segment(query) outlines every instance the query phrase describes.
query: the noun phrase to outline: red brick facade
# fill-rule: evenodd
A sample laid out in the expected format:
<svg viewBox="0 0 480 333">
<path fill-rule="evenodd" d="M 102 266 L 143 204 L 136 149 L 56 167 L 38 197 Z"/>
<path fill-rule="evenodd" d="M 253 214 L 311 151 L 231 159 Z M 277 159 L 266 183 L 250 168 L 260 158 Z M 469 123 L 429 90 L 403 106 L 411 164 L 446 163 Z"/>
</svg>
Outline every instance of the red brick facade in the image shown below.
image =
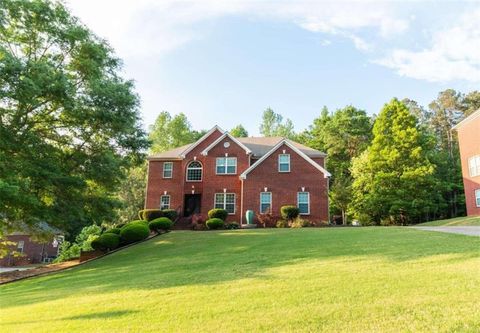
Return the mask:
<svg viewBox="0 0 480 333">
<path fill-rule="evenodd" d="M 289 143 L 280 143 L 274 151 L 269 151 L 270 155 L 257 165 L 244 177 L 239 176 L 261 157 L 253 155 L 244 145 L 217 129 L 199 141 L 195 147 L 182 156 L 178 157 L 149 157 L 149 161 L 146 203 L 146 208 L 159 208 L 162 194 L 170 196 L 170 208 L 178 210 L 183 213 L 186 205 L 185 200 L 192 200 L 185 196 L 193 194 L 200 195 L 200 202 L 199 213 L 205 217 L 208 211 L 214 207 L 215 193 L 235 193 L 235 212 L 229 215 L 228 220 L 245 223 L 245 212 L 250 209 L 259 214 L 260 206 L 260 193 L 266 190 L 272 193 L 272 211 L 275 215 L 279 215 L 279 208 L 284 205 L 297 205 L 297 192 L 309 192 L 310 200 L 310 213 L 303 218 L 313 221 L 328 221 L 328 172 L 319 170 L 324 165 L 324 156 L 312 158 L 307 157 Z M 216 157 L 236 157 L 237 173 L 230 175 L 216 175 Z M 199 161 L 203 167 L 202 181 L 187 181 L 186 172 L 188 164 L 193 161 Z M 290 172 L 282 173 L 278 171 L 278 154 L 290 154 Z M 163 178 L 163 168 L 165 162 L 173 162 L 173 174 L 171 179 Z M 206 155 L 201 153 L 210 146 Z M 214 141 L 219 141 L 215 145 L 211 146 Z"/>
<path fill-rule="evenodd" d="M 472 173 L 470 167 L 474 158 L 478 161 L 480 160 L 480 110 L 476 112 L 456 126 L 459 141 L 462 169 L 462 174 L 464 183 L 467 211 L 468 216 L 480 215 L 480 203 L 477 199 L 480 195 L 480 175 L 477 171 L 480 166 Z"/>
<path fill-rule="evenodd" d="M 31 264 L 42 263 L 47 258 L 54 259 L 58 254 L 58 246 L 53 246 L 53 240 L 44 242 L 32 240 L 29 235 L 7 235 L 6 240 L 16 243 L 8 247 L 13 251 L 22 252 L 22 256 L 14 256 L 10 254 L 0 259 L 0 266 L 18 266 Z M 23 247 L 19 248 L 22 243 L 23 241 Z"/>
</svg>

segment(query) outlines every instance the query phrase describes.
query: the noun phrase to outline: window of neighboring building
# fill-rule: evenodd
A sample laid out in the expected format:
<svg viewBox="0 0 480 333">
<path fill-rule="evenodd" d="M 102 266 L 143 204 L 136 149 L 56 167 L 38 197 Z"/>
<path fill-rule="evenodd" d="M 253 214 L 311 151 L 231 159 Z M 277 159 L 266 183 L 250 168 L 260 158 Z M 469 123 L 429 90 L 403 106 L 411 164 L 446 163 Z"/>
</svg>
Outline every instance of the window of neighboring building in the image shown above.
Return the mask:
<svg viewBox="0 0 480 333">
<path fill-rule="evenodd" d="M 225 209 L 229 214 L 235 214 L 235 194 L 233 193 L 216 193 L 215 196 L 215 208 Z"/>
<path fill-rule="evenodd" d="M 260 212 L 262 213 L 266 213 L 270 211 L 271 210 L 272 200 L 272 196 L 271 192 L 261 192 L 260 195 Z"/>
<path fill-rule="evenodd" d="M 278 171 L 281 172 L 290 172 L 290 155 L 288 154 L 280 154 L 278 157 Z"/>
<path fill-rule="evenodd" d="M 469 174 L 471 177 L 480 176 L 480 155 L 479 155 L 469 158 L 468 162 L 469 170 Z"/>
<path fill-rule="evenodd" d="M 480 189 L 476 189 L 478 190 L 475 190 L 476 206 L 479 207 L 480 207 Z"/>
<path fill-rule="evenodd" d="M 306 215 L 310 214 L 310 199 L 309 192 L 298 192 L 297 195 L 297 206 L 299 209 L 301 215 Z"/>
<path fill-rule="evenodd" d="M 162 195 L 161 197 L 160 204 L 160 208 L 161 210 L 166 209 L 170 209 L 170 195 Z"/>
<path fill-rule="evenodd" d="M 163 178 L 172 178 L 173 172 L 173 162 L 164 162 L 163 165 Z"/>
<path fill-rule="evenodd" d="M 187 181 L 201 181 L 202 179 L 202 164 L 197 161 L 193 161 L 188 164 L 187 169 Z"/>
<path fill-rule="evenodd" d="M 21 240 L 19 242 L 18 240 L 17 247 L 17 251 L 21 253 L 23 253 L 24 249 L 24 242 L 25 241 Z"/>
<path fill-rule="evenodd" d="M 219 174 L 236 174 L 237 172 L 237 158 L 235 157 L 220 157 L 216 158 L 216 173 Z"/>
</svg>

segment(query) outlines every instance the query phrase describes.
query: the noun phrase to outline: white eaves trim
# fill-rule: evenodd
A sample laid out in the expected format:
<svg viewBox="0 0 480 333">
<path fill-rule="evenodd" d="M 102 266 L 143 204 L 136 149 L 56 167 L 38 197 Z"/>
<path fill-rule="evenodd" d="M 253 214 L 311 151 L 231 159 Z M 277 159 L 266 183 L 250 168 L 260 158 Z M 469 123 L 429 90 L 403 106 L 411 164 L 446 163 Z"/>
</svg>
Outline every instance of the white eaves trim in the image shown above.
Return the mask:
<svg viewBox="0 0 480 333">
<path fill-rule="evenodd" d="M 243 149 L 245 150 L 246 154 L 250 154 L 252 153 L 251 150 L 242 143 L 237 139 L 227 132 L 226 132 L 216 140 L 210 145 L 204 149 L 201 153 L 201 154 L 205 156 L 208 155 L 208 151 L 209 151 L 219 143 L 227 137 L 237 144 L 238 145 Z"/>
<path fill-rule="evenodd" d="M 257 161 L 253 164 L 240 175 L 240 179 L 246 179 L 248 174 L 265 160 L 277 150 L 284 144 L 291 148 L 295 152 L 303 158 L 313 166 L 324 174 L 324 178 L 331 177 L 331 174 L 325 169 L 313 160 L 307 155 L 291 143 L 287 139 L 283 139 L 268 152 Z"/>
<path fill-rule="evenodd" d="M 221 128 L 216 125 L 211 129 L 207 133 L 194 143 L 181 153 L 180 156 L 183 158 L 185 158 L 187 154 L 191 151 L 202 142 L 207 138 L 214 132 L 217 130 L 221 132 L 223 135 L 224 131 Z"/>
<path fill-rule="evenodd" d="M 456 130 L 460 127 L 464 125 L 466 123 L 470 122 L 470 121 L 475 119 L 479 117 L 480 117 L 480 109 L 474 112 L 466 118 L 453 127 L 452 126 L 452 130 Z"/>
</svg>

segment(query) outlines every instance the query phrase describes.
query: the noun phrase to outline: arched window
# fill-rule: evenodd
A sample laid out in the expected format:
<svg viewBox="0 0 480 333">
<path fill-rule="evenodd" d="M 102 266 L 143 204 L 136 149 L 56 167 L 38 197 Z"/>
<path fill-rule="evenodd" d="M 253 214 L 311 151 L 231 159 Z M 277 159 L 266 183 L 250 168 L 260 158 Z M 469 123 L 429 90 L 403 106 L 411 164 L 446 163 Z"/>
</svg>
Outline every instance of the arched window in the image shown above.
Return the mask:
<svg viewBox="0 0 480 333">
<path fill-rule="evenodd" d="M 201 181 L 202 179 L 202 164 L 197 161 L 193 161 L 188 164 L 187 169 L 187 181 Z"/>
</svg>

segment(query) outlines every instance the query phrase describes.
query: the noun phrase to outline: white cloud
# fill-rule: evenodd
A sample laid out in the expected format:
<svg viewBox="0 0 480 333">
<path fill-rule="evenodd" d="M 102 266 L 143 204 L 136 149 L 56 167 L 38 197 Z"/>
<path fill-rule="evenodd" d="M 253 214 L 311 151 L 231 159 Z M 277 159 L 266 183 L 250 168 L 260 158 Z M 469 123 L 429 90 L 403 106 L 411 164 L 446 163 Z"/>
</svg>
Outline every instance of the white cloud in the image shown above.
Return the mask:
<svg viewBox="0 0 480 333">
<path fill-rule="evenodd" d="M 439 31 L 433 32 L 430 47 L 419 51 L 412 51 L 404 49 L 395 49 L 390 52 L 388 56 L 375 62 L 396 70 L 399 75 L 434 82 L 446 82 L 456 80 L 465 80 L 471 82 L 480 82 L 480 8 L 464 15 L 458 22 L 453 22 L 451 27 Z"/>
</svg>

